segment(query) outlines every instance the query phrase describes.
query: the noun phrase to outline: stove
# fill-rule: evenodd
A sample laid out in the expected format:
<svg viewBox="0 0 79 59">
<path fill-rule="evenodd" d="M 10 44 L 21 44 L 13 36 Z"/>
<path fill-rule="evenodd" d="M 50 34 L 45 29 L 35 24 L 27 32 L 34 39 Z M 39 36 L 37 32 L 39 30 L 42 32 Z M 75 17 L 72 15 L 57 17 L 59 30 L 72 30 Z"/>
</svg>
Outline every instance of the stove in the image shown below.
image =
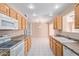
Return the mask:
<svg viewBox="0 0 79 59">
<path fill-rule="evenodd" d="M 22 40 L 12 40 L 8 41 L 4 43 L 0 44 L 0 49 L 8 48 L 9 49 L 13 46 L 20 42 Z"/>
<path fill-rule="evenodd" d="M 19 55 L 23 56 L 24 54 L 24 41 L 20 40 L 11 40 L 11 38 L 9 36 L 5 35 L 4 36 L 0 36 L 0 56 L 4 56 L 4 55 L 8 56 L 6 55 L 11 56 L 19 56 Z M 19 53 L 19 51 L 20 51 L 20 52 Z"/>
</svg>

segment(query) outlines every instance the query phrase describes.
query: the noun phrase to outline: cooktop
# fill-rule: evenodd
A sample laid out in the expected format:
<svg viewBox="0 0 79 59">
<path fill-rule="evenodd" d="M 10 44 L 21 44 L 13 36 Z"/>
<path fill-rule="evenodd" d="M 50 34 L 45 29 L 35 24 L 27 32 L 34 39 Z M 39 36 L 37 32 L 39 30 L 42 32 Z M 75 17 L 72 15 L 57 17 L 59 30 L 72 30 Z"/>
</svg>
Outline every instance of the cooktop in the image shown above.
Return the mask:
<svg viewBox="0 0 79 59">
<path fill-rule="evenodd" d="M 0 45 L 0 49 L 5 48 L 10 48 L 21 41 L 22 40 L 11 40 L 6 42 L 5 42 L 1 44 Z"/>
</svg>

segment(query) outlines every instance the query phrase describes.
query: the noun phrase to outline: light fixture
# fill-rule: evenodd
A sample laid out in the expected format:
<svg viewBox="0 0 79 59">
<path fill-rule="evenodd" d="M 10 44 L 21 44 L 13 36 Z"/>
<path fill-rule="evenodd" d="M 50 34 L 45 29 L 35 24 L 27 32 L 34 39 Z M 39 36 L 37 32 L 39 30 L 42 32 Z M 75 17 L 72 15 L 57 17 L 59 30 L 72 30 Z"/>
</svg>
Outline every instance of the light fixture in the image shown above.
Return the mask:
<svg viewBox="0 0 79 59">
<path fill-rule="evenodd" d="M 58 9 L 59 7 L 59 5 L 57 5 L 56 4 L 55 9 Z"/>
<path fill-rule="evenodd" d="M 35 8 L 33 4 L 29 4 L 28 7 L 30 9 L 34 9 Z"/>
</svg>

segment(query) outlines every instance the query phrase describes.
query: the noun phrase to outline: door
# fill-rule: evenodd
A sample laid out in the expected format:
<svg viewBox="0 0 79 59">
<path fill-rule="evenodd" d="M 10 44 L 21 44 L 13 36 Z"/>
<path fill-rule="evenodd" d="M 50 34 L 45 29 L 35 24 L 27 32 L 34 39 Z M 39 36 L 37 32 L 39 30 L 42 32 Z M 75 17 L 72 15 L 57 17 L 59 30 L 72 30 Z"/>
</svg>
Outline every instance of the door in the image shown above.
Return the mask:
<svg viewBox="0 0 79 59">
<path fill-rule="evenodd" d="M 45 37 L 46 38 L 47 37 L 48 39 L 48 24 L 44 23 L 33 23 L 32 26 L 32 37 L 39 38 L 40 37 L 41 38 Z"/>
</svg>

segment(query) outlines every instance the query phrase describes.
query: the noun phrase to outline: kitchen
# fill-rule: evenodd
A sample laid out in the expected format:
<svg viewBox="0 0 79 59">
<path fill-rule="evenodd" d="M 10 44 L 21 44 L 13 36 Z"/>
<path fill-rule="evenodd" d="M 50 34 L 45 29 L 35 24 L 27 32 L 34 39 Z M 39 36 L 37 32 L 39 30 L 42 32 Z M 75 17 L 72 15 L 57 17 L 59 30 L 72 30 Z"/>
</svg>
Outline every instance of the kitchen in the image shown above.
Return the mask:
<svg viewBox="0 0 79 59">
<path fill-rule="evenodd" d="M 73 3 L 0 3 L 0 56 L 78 56 L 79 54 L 79 41 L 78 37 L 79 33 L 78 34 L 79 30 L 79 4 Z M 37 13 L 34 13 L 35 12 Z"/>
</svg>

